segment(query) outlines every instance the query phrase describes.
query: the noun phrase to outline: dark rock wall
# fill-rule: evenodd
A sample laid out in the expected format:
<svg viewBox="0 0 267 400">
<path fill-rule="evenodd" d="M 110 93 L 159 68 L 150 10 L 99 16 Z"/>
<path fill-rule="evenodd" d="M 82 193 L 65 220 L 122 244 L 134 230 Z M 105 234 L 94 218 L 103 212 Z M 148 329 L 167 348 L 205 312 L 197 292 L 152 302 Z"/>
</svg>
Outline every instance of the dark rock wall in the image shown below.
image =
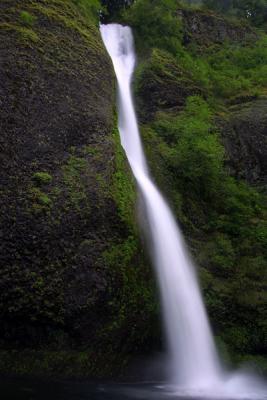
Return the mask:
<svg viewBox="0 0 267 400">
<path fill-rule="evenodd" d="M 226 151 L 228 158 L 228 164 L 233 174 L 246 181 L 254 185 L 258 185 L 266 187 L 267 181 L 267 98 L 263 98 L 255 100 L 251 102 L 241 104 L 233 107 L 230 110 L 228 121 L 224 121 L 221 128 L 221 132 Z"/>
<path fill-rule="evenodd" d="M 97 342 L 101 345 L 104 325 L 112 325 L 124 303 L 132 301 L 130 294 L 127 299 L 121 300 L 124 284 L 123 272 L 135 257 L 134 279 L 142 279 L 135 264 L 142 265 L 142 252 L 136 257 L 137 250 L 134 216 L 134 187 L 120 148 L 115 118 L 115 84 L 112 66 L 94 21 L 83 17 L 71 1 L 9 1 L 0 3 L 0 94 L 1 110 L 0 119 L 1 133 L 0 142 L 1 178 L 0 219 L 1 223 L 0 290 L 0 312 L 1 334 L 0 343 L 4 347 L 39 348 L 46 345 L 71 347 L 90 346 Z M 127 241 L 129 236 L 133 243 L 126 260 L 120 270 L 115 255 L 113 260 L 109 253 Z M 109 330 L 109 342 L 114 343 L 120 341 L 120 321 Z M 126 282 L 129 288 L 132 281 L 131 275 Z M 132 289 L 132 296 L 139 299 Z M 127 310 L 121 317 L 126 318 Z"/>
<path fill-rule="evenodd" d="M 221 44 L 225 41 L 230 41 L 238 43 L 254 40 L 258 37 L 249 25 L 241 24 L 237 22 L 230 22 L 226 19 L 218 15 L 208 11 L 202 12 L 204 11 L 178 10 L 177 15 L 183 20 L 184 30 L 184 42 L 187 46 L 190 42 L 194 42 L 201 46 L 207 46 L 217 44 Z"/>
<path fill-rule="evenodd" d="M 112 65 L 101 39 L 95 18 L 70 0 L 15 1 L 7 0 L 0 3 L 0 125 L 1 129 L 0 142 L 0 238 L 0 371 L 15 374 L 65 376 L 109 375 L 123 369 L 129 355 L 152 348 L 153 341 L 158 342 L 157 304 L 151 274 L 136 227 L 135 206 L 136 195 L 133 180 L 120 144 L 115 111 L 115 81 Z"/>
<path fill-rule="evenodd" d="M 22 1 L 6 1 L 0 5 L 0 55 L 1 60 L 0 81 L 1 113 L 0 117 L 1 135 L 0 141 L 1 157 L 1 237 L 0 302 L 1 336 L 3 340 L 30 345 L 44 341 L 53 330 L 69 324 L 69 329 L 76 331 L 78 314 L 82 316 L 93 305 L 99 304 L 105 298 L 107 282 L 105 266 L 101 258 L 108 237 L 115 235 L 120 223 L 115 203 L 107 192 L 114 170 L 114 145 L 111 133 L 113 128 L 114 80 L 111 64 L 104 50 L 98 30 L 91 22 L 87 22 L 75 11 L 70 2 Z M 30 25 L 22 19 L 21 12 L 25 10 L 35 18 Z M 88 336 L 89 332 L 83 332 L 83 336 Z"/>
</svg>

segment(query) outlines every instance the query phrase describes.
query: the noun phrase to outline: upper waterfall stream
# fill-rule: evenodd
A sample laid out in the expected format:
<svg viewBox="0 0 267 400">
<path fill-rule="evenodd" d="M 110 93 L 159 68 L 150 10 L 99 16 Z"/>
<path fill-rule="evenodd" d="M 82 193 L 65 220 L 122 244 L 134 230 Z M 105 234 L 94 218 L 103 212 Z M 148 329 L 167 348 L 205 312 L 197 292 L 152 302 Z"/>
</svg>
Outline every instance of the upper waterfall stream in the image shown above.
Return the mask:
<svg viewBox="0 0 267 400">
<path fill-rule="evenodd" d="M 112 60 L 118 83 L 119 105 L 119 130 L 122 144 L 141 193 L 144 200 L 149 227 L 154 266 L 155 266 L 161 296 L 163 317 L 165 325 L 171 374 L 171 382 L 184 389 L 191 391 L 207 390 L 215 393 L 219 387 L 220 394 L 224 393 L 232 395 L 236 392 L 236 388 L 243 388 L 248 379 L 240 375 L 235 375 L 227 378 L 220 364 L 197 279 L 194 266 L 187 252 L 182 236 L 174 218 L 165 200 L 151 179 L 142 146 L 133 104 L 131 92 L 131 82 L 135 64 L 135 54 L 131 29 L 117 24 L 101 25 L 102 38 Z"/>
</svg>

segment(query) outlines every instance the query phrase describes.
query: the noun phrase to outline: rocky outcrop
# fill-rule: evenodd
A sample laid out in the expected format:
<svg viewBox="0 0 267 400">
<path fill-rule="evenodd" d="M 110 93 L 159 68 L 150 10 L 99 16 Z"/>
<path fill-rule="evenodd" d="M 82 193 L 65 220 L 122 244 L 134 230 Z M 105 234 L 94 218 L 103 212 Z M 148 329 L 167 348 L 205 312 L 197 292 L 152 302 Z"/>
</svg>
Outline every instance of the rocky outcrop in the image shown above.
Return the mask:
<svg viewBox="0 0 267 400">
<path fill-rule="evenodd" d="M 193 82 L 191 77 L 179 64 L 173 57 L 163 51 L 156 49 L 154 49 L 150 57 L 141 67 L 135 83 L 137 95 L 139 116 L 142 122 L 145 121 L 151 120 L 157 111 L 164 110 L 170 110 L 177 113 L 185 104 L 186 98 L 191 95 L 198 95 L 202 93 L 202 90 Z"/>
<path fill-rule="evenodd" d="M 251 184 L 262 185 L 266 186 L 267 182 L 267 99 L 263 97 L 257 100 L 237 105 L 231 108 L 227 121 L 219 122 L 221 133 L 228 158 L 227 164 L 230 168 L 232 174 L 236 175 L 239 179 L 244 179 Z"/>
<path fill-rule="evenodd" d="M 209 11 L 185 10 L 178 10 L 177 15 L 182 19 L 184 33 L 183 38 L 184 44 L 187 45 L 194 42 L 202 47 L 205 47 L 214 44 L 220 44 L 226 41 L 239 42 L 237 43 L 251 41 L 257 39 L 256 33 L 252 30 L 250 26 L 231 21 L 231 22 L 219 15 Z"/>
</svg>

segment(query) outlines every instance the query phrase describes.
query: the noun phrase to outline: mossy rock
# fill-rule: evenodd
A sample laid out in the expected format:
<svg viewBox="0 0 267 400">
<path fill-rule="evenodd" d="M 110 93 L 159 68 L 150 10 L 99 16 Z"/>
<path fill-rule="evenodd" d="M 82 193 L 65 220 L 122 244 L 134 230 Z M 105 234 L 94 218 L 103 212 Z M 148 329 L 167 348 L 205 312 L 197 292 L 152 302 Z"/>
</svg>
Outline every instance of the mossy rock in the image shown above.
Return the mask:
<svg viewBox="0 0 267 400">
<path fill-rule="evenodd" d="M 142 121 L 151 120 L 157 111 L 165 111 L 178 112 L 185 104 L 186 98 L 191 95 L 201 94 L 202 90 L 193 82 L 192 76 L 180 66 L 178 61 L 167 52 L 157 49 L 153 49 L 149 58 L 138 65 L 135 78 L 135 91 L 138 101 L 138 110 Z"/>
<path fill-rule="evenodd" d="M 100 355 L 103 348 L 109 349 L 110 360 L 115 363 L 115 358 L 127 360 L 126 353 L 137 352 L 140 337 L 149 344 L 150 316 L 141 321 L 138 329 L 137 303 L 142 303 L 142 293 L 137 290 L 137 282 L 145 289 L 151 276 L 138 242 L 135 215 L 135 187 L 124 155 L 121 149 L 114 115 L 115 83 L 112 65 L 102 42 L 95 17 L 70 0 L 19 1 L 7 0 L 0 3 L 0 58 L 5 60 L 0 69 L 1 88 L 0 101 L 3 105 L 0 117 L 2 166 L 5 178 L 1 182 L 0 232 L 1 236 L 0 296 L 1 348 L 15 349 L 9 355 L 8 372 L 31 373 L 35 367 L 30 356 L 21 363 L 25 356 L 16 354 L 18 348 L 35 352 L 41 349 L 67 351 L 61 356 L 43 356 L 43 363 L 39 369 L 45 373 L 46 365 L 55 363 L 61 369 L 71 350 L 79 352 L 93 350 L 94 355 L 81 362 L 94 374 L 100 375 L 105 363 Z M 106 255 L 126 246 L 130 239 L 136 244 L 124 265 L 116 270 L 116 262 Z M 152 283 L 146 297 L 144 310 L 149 309 L 153 293 Z M 119 349 L 125 335 L 130 338 L 131 332 L 131 339 L 123 349 Z M 133 335 L 130 317 L 136 316 L 136 329 Z M 65 369 L 65 373 L 74 375 L 81 369 L 74 361 L 78 371 Z M 114 328 L 118 312 L 123 316 Z M 0 370 L 6 368 L 2 362 Z"/>
</svg>

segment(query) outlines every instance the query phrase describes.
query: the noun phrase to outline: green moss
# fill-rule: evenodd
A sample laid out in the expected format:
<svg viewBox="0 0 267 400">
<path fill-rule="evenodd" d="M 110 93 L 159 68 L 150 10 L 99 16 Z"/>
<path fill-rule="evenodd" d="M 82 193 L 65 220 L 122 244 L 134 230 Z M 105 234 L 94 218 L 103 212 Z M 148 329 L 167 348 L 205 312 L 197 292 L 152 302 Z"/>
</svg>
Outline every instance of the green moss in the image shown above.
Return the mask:
<svg viewBox="0 0 267 400">
<path fill-rule="evenodd" d="M 111 241 L 103 254 L 104 265 L 107 265 L 111 275 L 111 281 L 119 284 L 119 291 L 114 283 L 109 287 L 110 299 L 108 305 L 110 318 L 98 333 L 98 337 L 104 341 L 110 349 L 111 354 L 118 352 L 123 355 L 125 361 L 127 361 L 127 354 L 138 351 L 143 347 L 146 351 L 149 346 L 149 341 L 157 341 L 159 337 L 151 339 L 153 335 L 157 336 L 158 326 L 152 333 L 149 327 L 157 321 L 158 310 L 157 303 L 155 299 L 155 288 L 153 280 L 151 278 L 151 270 L 145 262 L 145 257 L 136 230 L 136 219 L 135 210 L 136 192 L 133 177 L 129 167 L 127 168 L 127 161 L 121 145 L 118 131 L 116 127 L 113 132 L 113 138 L 115 149 L 115 170 L 113 174 L 112 186 L 109 188 L 109 192 L 118 207 L 119 216 L 124 226 L 125 231 L 123 239 Z M 131 332 L 125 340 L 125 333 L 128 326 L 131 326 Z"/>
<path fill-rule="evenodd" d="M 91 146 L 88 145 L 84 146 L 83 145 L 82 152 L 83 154 L 88 155 L 86 154 L 94 156 L 95 158 L 97 157 L 101 157 L 101 149 L 98 147 L 90 145 Z"/>
<path fill-rule="evenodd" d="M 21 11 L 20 15 L 20 19 L 22 23 L 28 26 L 33 26 L 36 21 L 36 17 L 28 12 L 26 11 Z"/>
<path fill-rule="evenodd" d="M 37 33 L 32 29 L 28 27 L 23 27 L 19 25 L 8 23 L 3 22 L 5 23 L 0 23 L 0 29 L 16 32 L 22 40 L 27 42 L 28 41 L 35 43 L 39 41 L 39 37 Z"/>
<path fill-rule="evenodd" d="M 266 278 L 263 269 L 266 264 L 266 196 L 253 188 L 229 176 L 224 165 L 224 150 L 214 123 L 214 110 L 202 99 L 196 96 L 187 99 L 186 107 L 179 113 L 158 113 L 153 121 L 143 126 L 142 130 L 152 171 L 158 182 L 170 198 L 175 212 L 197 260 L 202 267 L 201 278 L 206 304 L 215 328 L 232 353 L 260 352 L 265 348 L 263 318 L 267 299 L 264 293 Z"/>
<path fill-rule="evenodd" d="M 152 8 L 150 1 L 139 1 L 134 3 L 124 14 L 124 21 L 134 29 L 135 33 L 137 46 L 140 51 L 148 51 L 152 47 L 162 48 L 175 53 L 176 48 L 180 41 L 182 34 L 182 25 L 177 13 L 177 2 L 174 0 L 155 0 Z"/>
<path fill-rule="evenodd" d="M 10 288 L 1 295 L 0 308 L 5 310 L 5 314 L 16 319 L 23 314 L 27 325 L 31 327 L 32 331 L 36 334 L 38 330 L 34 324 L 38 320 L 41 326 L 43 324 L 53 327 L 62 325 L 63 320 L 62 316 L 63 304 L 63 299 L 62 282 L 60 278 L 60 263 L 49 264 L 51 265 L 46 265 L 43 270 L 37 271 L 32 270 L 31 266 L 26 269 L 22 269 L 20 265 L 13 264 L 2 270 L 1 282 Z M 35 253 L 35 261 L 38 266 L 38 248 Z"/>
<path fill-rule="evenodd" d="M 85 178 L 88 171 L 88 163 L 85 158 L 78 157 L 71 155 L 68 160 L 66 164 L 62 167 L 63 176 L 63 180 L 65 185 L 67 189 L 67 201 L 70 207 L 74 207 L 78 212 L 83 208 L 87 213 L 90 212 L 90 208 L 89 203 L 87 198 L 87 194 Z"/>
<path fill-rule="evenodd" d="M 34 187 L 31 187 L 29 191 L 29 197 L 32 203 L 31 208 L 32 211 L 36 213 L 43 212 L 48 212 L 51 208 L 53 204 L 52 200 L 49 197 L 49 196 L 38 188 Z"/>
<path fill-rule="evenodd" d="M 99 0 L 71 0 L 79 9 L 83 15 L 87 18 L 94 19 L 95 23 L 98 24 L 99 22 L 99 15 L 100 9 L 104 8 Z"/>
<path fill-rule="evenodd" d="M 116 202 L 121 219 L 126 222 L 128 226 L 133 228 L 135 225 L 135 206 L 136 194 L 134 182 L 132 174 L 128 166 L 128 172 L 127 169 L 127 162 L 125 154 L 120 142 L 119 132 L 116 127 L 113 132 L 113 140 L 115 147 L 115 171 L 113 177 L 113 181 L 111 189 L 111 195 Z"/>
<path fill-rule="evenodd" d="M 52 2 L 48 2 L 44 5 L 42 4 L 34 3 L 30 6 L 29 10 L 40 13 L 45 16 L 49 19 L 56 22 L 64 25 L 64 27 L 75 31 L 85 40 L 87 44 L 99 54 L 104 52 L 104 46 L 99 46 L 99 33 L 95 25 L 95 22 L 88 18 L 84 18 L 81 14 L 77 13 L 77 8 L 71 5 L 71 2 L 66 3 L 65 1 L 59 0 L 53 0 Z"/>
<path fill-rule="evenodd" d="M 122 354 L 133 353 L 143 348 L 143 351 L 147 351 L 152 346 L 152 342 L 158 342 L 160 336 L 159 331 L 159 327 L 157 323 L 159 310 L 155 294 L 155 289 L 154 282 L 151 278 L 151 271 L 144 263 L 144 255 L 139 241 L 135 236 L 129 235 L 124 241 L 118 244 L 111 244 L 109 248 L 104 252 L 103 257 L 110 271 L 115 282 L 120 282 L 120 290 L 116 290 L 116 285 L 110 288 L 110 300 L 108 304 L 111 318 L 99 333 L 99 337 L 110 339 L 116 337 L 122 338 L 115 349 Z M 130 334 L 126 327 L 131 326 Z M 127 331 L 127 338 L 123 333 Z M 154 326 L 154 330 L 151 330 L 151 326 Z"/>
<path fill-rule="evenodd" d="M 39 186 L 46 185 L 52 182 L 52 177 L 49 173 L 45 172 L 36 172 L 35 174 L 34 172 L 33 178 L 34 182 Z"/>
</svg>

